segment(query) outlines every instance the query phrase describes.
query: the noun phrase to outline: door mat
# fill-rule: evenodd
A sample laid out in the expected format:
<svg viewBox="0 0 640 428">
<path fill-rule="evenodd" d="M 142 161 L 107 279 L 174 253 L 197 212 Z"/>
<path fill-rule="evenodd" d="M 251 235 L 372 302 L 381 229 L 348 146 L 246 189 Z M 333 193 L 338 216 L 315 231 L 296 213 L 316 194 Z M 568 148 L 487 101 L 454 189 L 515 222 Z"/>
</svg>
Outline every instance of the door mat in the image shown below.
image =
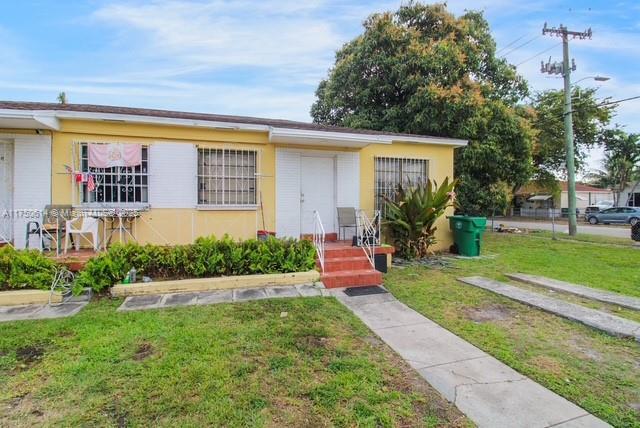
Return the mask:
<svg viewBox="0 0 640 428">
<path fill-rule="evenodd" d="M 378 286 L 366 286 L 364 287 L 351 287 L 344 290 L 345 294 L 351 297 L 378 294 L 384 294 L 389 292 Z"/>
</svg>

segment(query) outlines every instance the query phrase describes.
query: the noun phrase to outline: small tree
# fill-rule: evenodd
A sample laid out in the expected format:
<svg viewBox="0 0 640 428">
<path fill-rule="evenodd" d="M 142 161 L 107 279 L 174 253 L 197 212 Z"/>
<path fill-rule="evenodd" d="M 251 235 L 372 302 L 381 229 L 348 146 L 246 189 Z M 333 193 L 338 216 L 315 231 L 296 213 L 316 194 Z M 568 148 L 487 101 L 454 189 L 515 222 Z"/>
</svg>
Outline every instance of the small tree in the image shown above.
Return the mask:
<svg viewBox="0 0 640 428">
<path fill-rule="evenodd" d="M 430 246 L 436 243 L 435 233 L 437 228 L 435 224 L 436 220 L 443 215 L 446 209 L 454 204 L 455 196 L 454 190 L 456 181 L 449 182 L 448 176 L 439 187 L 435 181 L 429 180 L 424 184 L 406 187 L 399 185 L 394 199 L 385 197 L 387 211 L 384 223 L 391 235 L 395 246 L 401 256 L 410 259 L 417 257 L 421 258 L 428 255 Z"/>
<path fill-rule="evenodd" d="M 60 92 L 57 97 L 58 102 L 61 104 L 67 104 L 67 97 L 65 92 Z"/>
<path fill-rule="evenodd" d="M 604 164 L 608 181 L 614 193 L 614 201 L 616 206 L 626 204 L 626 201 L 620 201 L 620 197 L 621 193 L 629 183 L 638 178 L 640 167 L 640 134 L 628 134 L 620 128 L 616 127 L 617 128 L 605 130 L 603 140 L 605 152 Z"/>
</svg>

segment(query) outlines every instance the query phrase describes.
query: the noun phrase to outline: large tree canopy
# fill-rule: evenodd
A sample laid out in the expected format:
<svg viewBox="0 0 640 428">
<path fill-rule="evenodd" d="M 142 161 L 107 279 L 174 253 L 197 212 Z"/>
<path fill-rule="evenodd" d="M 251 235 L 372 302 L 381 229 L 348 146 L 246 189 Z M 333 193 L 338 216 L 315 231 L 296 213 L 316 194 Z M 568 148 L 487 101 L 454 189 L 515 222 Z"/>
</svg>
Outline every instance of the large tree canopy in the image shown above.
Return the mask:
<svg viewBox="0 0 640 428">
<path fill-rule="evenodd" d="M 550 90 L 535 94 L 533 98 L 532 107 L 535 111 L 533 125 L 538 131 L 533 157 L 536 178 L 542 181 L 555 180 L 559 172 L 566 172 L 566 154 L 564 136 L 563 110 L 564 106 L 564 90 Z M 611 120 L 615 105 L 608 105 L 602 106 L 603 102 L 596 99 L 596 89 L 586 89 L 575 86 L 572 90 L 572 98 L 574 141 L 574 146 L 576 161 L 576 168 L 579 172 L 584 167 L 588 150 L 605 142 L 605 128 Z"/>
<path fill-rule="evenodd" d="M 336 54 L 336 61 L 327 78 L 320 83 L 316 93 L 317 99 L 310 111 L 315 122 L 359 128 L 462 138 L 470 140 L 469 146 L 458 151 L 456 158 L 456 173 L 461 182 L 458 192 L 460 205 L 468 212 L 480 212 L 505 207 L 510 190 L 526 182 L 530 178 L 533 131 L 526 118 L 530 113 L 516 105 L 527 93 L 527 84 L 505 60 L 495 57 L 495 45 L 488 24 L 480 12 L 468 12 L 458 18 L 448 12 L 443 4 L 428 5 L 409 3 L 393 13 L 373 14 L 364 23 L 364 33 L 343 46 Z"/>
</svg>

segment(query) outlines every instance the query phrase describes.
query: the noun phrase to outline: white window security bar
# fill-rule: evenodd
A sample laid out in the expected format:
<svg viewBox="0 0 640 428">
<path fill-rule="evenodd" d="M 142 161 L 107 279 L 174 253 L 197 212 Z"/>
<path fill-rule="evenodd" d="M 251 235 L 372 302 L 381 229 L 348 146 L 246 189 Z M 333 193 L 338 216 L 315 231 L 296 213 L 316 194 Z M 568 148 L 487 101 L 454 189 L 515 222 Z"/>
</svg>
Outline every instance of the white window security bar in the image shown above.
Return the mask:
<svg viewBox="0 0 640 428">
<path fill-rule="evenodd" d="M 148 146 L 142 145 L 142 164 L 132 167 L 93 168 L 89 166 L 88 155 L 88 142 L 74 143 L 72 152 L 73 156 L 73 166 L 72 183 L 74 196 L 74 201 L 84 204 L 106 205 L 145 204 L 149 202 Z M 89 180 L 83 178 L 80 182 L 76 181 L 75 174 L 91 174 L 94 187 L 92 191 Z M 91 143 L 95 144 L 108 144 L 106 143 Z"/>
<path fill-rule="evenodd" d="M 425 159 L 389 157 L 375 157 L 375 208 L 381 210 L 384 216 L 385 210 L 384 198 L 394 199 L 398 185 L 409 186 L 421 183 L 425 183 L 428 178 L 428 171 L 429 161 Z"/>
<path fill-rule="evenodd" d="M 215 148 L 198 148 L 198 204 L 214 206 L 257 206 L 258 166 L 258 152 L 254 150 L 220 149 Z"/>
</svg>

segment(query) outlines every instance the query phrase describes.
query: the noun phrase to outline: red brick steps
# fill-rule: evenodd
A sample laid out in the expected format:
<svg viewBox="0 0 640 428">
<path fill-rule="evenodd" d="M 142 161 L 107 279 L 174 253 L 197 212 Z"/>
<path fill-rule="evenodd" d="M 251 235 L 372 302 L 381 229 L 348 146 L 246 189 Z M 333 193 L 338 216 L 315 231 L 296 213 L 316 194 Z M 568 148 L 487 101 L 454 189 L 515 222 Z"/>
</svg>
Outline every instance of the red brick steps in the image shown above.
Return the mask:
<svg viewBox="0 0 640 428">
<path fill-rule="evenodd" d="M 358 287 L 376 285 L 382 285 L 382 273 L 370 267 L 369 269 L 359 270 L 348 270 L 333 272 L 325 272 L 321 274 L 321 280 L 326 288 L 353 287 Z"/>
<path fill-rule="evenodd" d="M 326 288 L 353 287 L 377 285 L 382 285 L 382 273 L 374 269 L 371 265 L 363 249 L 359 247 L 352 247 L 350 242 L 327 242 L 325 248 L 325 261 L 324 272 L 321 273 L 321 280 Z"/>
</svg>

